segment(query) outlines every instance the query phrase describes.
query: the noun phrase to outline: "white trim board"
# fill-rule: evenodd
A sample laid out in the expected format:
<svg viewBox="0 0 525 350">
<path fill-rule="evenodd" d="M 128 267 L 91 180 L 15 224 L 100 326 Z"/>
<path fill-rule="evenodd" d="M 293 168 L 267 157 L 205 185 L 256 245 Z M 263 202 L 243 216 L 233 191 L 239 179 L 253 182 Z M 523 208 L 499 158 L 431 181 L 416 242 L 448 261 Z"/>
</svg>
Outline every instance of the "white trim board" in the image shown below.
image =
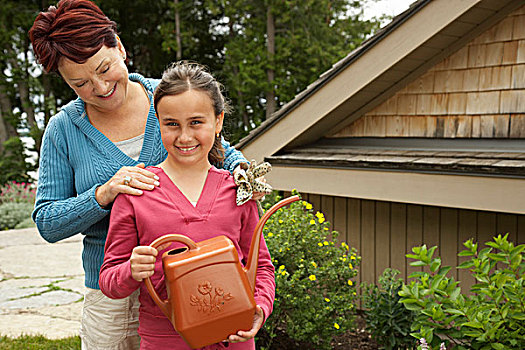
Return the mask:
<svg viewBox="0 0 525 350">
<path fill-rule="evenodd" d="M 525 179 L 460 175 L 429 174 L 425 173 L 381 171 L 350 169 L 337 169 L 306 167 L 298 167 L 274 165 L 272 171 L 266 176 L 268 181 L 275 189 L 289 191 L 296 188 L 300 193 L 307 193 L 375 200 L 478 210 L 482 210 L 520 214 L 525 214 Z"/>
</svg>

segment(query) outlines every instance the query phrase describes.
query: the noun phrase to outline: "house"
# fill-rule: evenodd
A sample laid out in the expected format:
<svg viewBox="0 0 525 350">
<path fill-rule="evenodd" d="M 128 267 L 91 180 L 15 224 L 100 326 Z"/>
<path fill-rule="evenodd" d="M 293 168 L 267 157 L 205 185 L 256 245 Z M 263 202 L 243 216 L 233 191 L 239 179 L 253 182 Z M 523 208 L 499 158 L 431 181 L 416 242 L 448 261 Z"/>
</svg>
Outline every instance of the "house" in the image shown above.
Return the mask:
<svg viewBox="0 0 525 350">
<path fill-rule="evenodd" d="M 492 236 L 509 232 L 509 239 L 518 244 L 525 243 L 525 7 L 523 0 L 420 0 L 339 62 L 236 145 L 250 159 L 270 161 L 274 168 L 266 178 L 277 190 L 291 191 L 295 187 L 316 209 L 321 210 L 346 242 L 357 249 L 362 258 L 359 280 L 373 283 L 386 267 L 398 268 L 405 278 L 418 268 L 410 266 L 404 255 L 417 245 L 437 246 L 444 265 L 457 266 L 464 258 L 456 257 L 466 239 L 473 238 L 480 243 L 490 240 Z M 466 287 L 474 282 L 466 271 L 451 271 Z"/>
</svg>

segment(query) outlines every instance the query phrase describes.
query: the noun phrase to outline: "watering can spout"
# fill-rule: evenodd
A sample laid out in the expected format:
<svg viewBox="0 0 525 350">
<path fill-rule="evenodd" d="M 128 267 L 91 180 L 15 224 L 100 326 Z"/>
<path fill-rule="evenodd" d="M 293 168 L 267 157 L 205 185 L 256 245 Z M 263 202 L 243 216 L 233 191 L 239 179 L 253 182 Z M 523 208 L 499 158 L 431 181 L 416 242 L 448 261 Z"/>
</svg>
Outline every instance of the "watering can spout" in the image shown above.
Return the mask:
<svg viewBox="0 0 525 350">
<path fill-rule="evenodd" d="M 291 197 L 286 198 L 280 201 L 267 210 L 261 218 L 256 226 L 253 234 L 247 263 L 244 269 L 248 278 L 250 285 L 252 293 L 254 292 L 255 288 L 256 274 L 258 263 L 260 241 L 262 234 L 263 229 L 265 224 L 269 217 L 279 209 L 293 202 L 300 200 L 299 196 L 296 195 Z"/>
</svg>

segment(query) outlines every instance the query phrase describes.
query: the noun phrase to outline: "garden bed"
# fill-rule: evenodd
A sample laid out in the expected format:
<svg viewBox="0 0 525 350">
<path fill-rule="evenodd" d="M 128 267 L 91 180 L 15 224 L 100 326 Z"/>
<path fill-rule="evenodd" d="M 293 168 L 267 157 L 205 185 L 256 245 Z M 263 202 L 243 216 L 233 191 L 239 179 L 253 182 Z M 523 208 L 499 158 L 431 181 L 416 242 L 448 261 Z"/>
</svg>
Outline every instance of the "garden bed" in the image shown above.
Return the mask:
<svg viewBox="0 0 525 350">
<path fill-rule="evenodd" d="M 372 340 L 370 334 L 365 329 L 366 324 L 362 317 L 358 316 L 356 320 L 356 329 L 342 334 L 334 339 L 330 347 L 335 350 L 349 350 L 353 349 L 366 350 L 375 350 L 379 349 L 378 344 Z M 289 338 L 284 332 L 277 331 L 278 335 L 274 339 L 270 350 L 293 350 L 297 349 L 308 350 L 313 350 L 317 348 L 315 346 L 306 342 L 299 342 Z"/>
</svg>

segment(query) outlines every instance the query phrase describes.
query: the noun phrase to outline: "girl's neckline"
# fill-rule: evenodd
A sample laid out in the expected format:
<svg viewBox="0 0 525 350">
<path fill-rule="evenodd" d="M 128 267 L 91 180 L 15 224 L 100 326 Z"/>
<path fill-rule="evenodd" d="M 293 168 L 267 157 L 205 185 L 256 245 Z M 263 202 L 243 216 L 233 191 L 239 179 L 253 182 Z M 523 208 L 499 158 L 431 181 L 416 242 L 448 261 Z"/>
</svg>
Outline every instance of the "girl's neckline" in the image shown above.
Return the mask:
<svg viewBox="0 0 525 350">
<path fill-rule="evenodd" d="M 208 182 L 210 175 L 213 171 L 213 166 L 209 167 L 206 172 L 206 176 L 198 197 L 197 201 L 192 201 L 177 184 L 160 165 L 152 166 L 152 167 L 158 169 L 159 169 L 169 182 L 175 187 L 177 191 L 181 196 L 185 198 L 186 202 L 192 206 L 192 207 L 197 208 L 203 197 L 203 195 L 206 191 Z M 162 181 L 161 184 L 162 187 Z"/>
</svg>

